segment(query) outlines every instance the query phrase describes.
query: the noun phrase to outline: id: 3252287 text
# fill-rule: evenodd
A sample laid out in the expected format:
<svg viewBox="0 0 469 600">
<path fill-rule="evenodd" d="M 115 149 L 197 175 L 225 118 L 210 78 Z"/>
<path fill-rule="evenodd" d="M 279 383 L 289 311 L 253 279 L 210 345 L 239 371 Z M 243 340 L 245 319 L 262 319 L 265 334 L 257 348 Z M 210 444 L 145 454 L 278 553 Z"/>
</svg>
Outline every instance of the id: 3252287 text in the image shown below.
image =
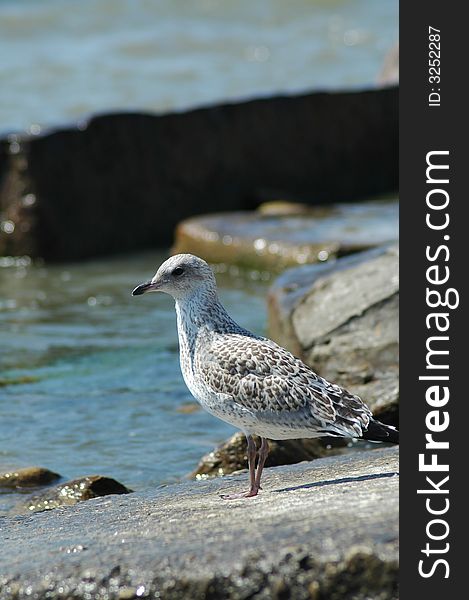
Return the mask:
<svg viewBox="0 0 469 600">
<path fill-rule="evenodd" d="M 428 105 L 431 107 L 439 107 L 441 103 L 441 91 L 440 87 L 441 77 L 441 31 L 438 29 L 429 25 L 428 30 L 428 81 L 430 85 L 430 91 L 428 97 Z"/>
</svg>

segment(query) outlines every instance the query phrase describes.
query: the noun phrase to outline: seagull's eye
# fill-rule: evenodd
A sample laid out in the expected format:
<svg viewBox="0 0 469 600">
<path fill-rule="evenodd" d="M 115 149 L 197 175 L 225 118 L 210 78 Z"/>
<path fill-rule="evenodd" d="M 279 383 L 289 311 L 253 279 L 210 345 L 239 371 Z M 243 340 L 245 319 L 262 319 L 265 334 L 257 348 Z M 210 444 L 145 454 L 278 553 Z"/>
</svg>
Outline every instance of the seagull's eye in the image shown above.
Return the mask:
<svg viewBox="0 0 469 600">
<path fill-rule="evenodd" d="M 176 276 L 177 277 L 181 276 L 184 272 L 184 269 L 181 267 L 177 267 L 172 271 L 172 275 Z"/>
</svg>

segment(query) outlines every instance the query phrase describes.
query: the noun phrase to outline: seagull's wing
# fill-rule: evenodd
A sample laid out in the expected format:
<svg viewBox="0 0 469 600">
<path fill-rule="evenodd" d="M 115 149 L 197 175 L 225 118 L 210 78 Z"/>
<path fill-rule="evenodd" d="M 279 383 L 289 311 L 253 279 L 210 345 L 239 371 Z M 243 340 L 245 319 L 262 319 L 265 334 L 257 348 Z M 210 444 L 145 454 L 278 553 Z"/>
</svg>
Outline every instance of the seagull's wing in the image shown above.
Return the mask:
<svg viewBox="0 0 469 600">
<path fill-rule="evenodd" d="M 320 377 L 299 359 L 270 340 L 237 334 L 227 336 L 215 336 L 204 352 L 204 356 L 198 367 L 205 384 L 216 393 L 228 396 L 243 408 L 258 415 L 279 412 L 285 415 L 290 413 L 292 418 L 310 419 L 312 423 L 323 429 L 345 435 L 360 436 L 363 429 L 367 427 L 372 414 L 367 406 L 356 396 Z"/>
</svg>

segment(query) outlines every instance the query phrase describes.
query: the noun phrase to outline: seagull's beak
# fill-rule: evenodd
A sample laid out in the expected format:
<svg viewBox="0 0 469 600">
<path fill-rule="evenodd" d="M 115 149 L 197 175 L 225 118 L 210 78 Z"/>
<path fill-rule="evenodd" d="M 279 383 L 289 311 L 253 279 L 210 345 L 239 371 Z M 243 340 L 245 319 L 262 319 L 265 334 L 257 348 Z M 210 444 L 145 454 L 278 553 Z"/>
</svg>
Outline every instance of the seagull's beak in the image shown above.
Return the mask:
<svg viewBox="0 0 469 600">
<path fill-rule="evenodd" d="M 132 296 L 142 295 L 143 294 L 150 291 L 157 291 L 157 290 L 159 286 L 158 282 L 154 282 L 151 281 L 140 284 L 132 291 Z"/>
</svg>

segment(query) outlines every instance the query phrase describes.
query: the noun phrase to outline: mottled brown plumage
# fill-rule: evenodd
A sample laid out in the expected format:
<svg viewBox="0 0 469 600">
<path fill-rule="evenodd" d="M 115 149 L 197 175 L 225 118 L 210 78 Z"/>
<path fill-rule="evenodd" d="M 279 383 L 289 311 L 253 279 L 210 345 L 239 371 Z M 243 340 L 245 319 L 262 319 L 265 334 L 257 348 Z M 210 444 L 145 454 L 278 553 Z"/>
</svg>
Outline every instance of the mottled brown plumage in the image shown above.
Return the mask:
<svg viewBox="0 0 469 600">
<path fill-rule="evenodd" d="M 292 354 L 268 339 L 260 337 L 252 337 L 237 333 L 214 333 L 205 345 L 203 357 L 197 359 L 196 366 L 200 371 L 200 377 L 205 385 L 215 393 L 230 396 L 238 405 L 252 414 L 257 422 L 251 427 L 258 429 L 254 433 L 274 439 L 298 437 L 315 437 L 319 435 L 341 435 L 360 436 L 362 429 L 367 427 L 371 413 L 358 397 L 316 375 L 310 368 Z"/>
</svg>

